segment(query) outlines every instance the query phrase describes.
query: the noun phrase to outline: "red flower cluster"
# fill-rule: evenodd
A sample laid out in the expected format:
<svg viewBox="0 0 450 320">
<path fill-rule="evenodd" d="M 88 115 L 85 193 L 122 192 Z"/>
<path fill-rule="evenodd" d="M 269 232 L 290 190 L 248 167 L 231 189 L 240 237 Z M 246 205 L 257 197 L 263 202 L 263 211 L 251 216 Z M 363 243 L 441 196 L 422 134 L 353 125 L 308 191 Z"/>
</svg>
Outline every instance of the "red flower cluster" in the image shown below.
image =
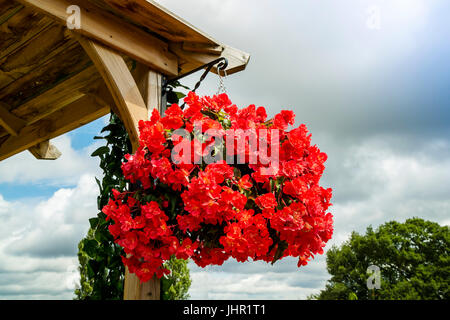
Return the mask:
<svg viewBox="0 0 450 320">
<path fill-rule="evenodd" d="M 226 94 L 202 98 L 191 92 L 185 99 L 188 108 L 184 111 L 177 105 L 172 105 L 162 118 L 156 110 L 149 121 L 140 121 L 140 147 L 134 155 L 128 155 L 122 167 L 124 176 L 131 182 L 127 192 L 114 191 L 114 197 L 102 211 L 114 222 L 109 228 L 117 243 L 123 247 L 127 256 L 123 258 L 124 264 L 144 282 L 152 278 L 155 273 L 159 278 L 168 272 L 163 266 L 164 262 L 174 255 L 178 258 L 186 259 L 191 258 L 201 267 L 213 264 L 220 265 L 230 257 L 242 262 L 252 259 L 273 262 L 287 256 L 299 257 L 299 266 L 305 265 L 313 255 L 323 253 L 323 248 L 332 235 L 333 229 L 332 215 L 328 211 L 333 190 L 322 188 L 319 183 L 327 156 L 315 146 L 311 146 L 311 137 L 304 125 L 290 131 L 286 131 L 294 122 L 294 114 L 290 111 L 283 111 L 268 121 L 264 107 L 257 108 L 253 105 L 241 110 L 231 103 Z M 208 154 L 220 158 L 214 162 L 205 161 Z M 257 142 L 258 149 L 251 142 L 253 136 Z"/>
</svg>

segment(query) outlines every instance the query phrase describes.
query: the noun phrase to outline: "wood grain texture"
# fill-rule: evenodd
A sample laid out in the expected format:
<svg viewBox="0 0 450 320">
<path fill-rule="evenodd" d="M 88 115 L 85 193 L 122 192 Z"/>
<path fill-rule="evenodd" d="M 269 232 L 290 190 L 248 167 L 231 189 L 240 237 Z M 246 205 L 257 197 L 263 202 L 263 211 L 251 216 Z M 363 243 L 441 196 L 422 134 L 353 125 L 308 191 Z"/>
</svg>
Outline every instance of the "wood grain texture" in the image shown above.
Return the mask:
<svg viewBox="0 0 450 320">
<path fill-rule="evenodd" d="M 132 75 L 135 81 L 147 108 L 147 116 L 145 120 L 150 119 L 153 109 L 157 109 L 162 114 L 161 106 L 162 84 L 162 74 L 153 71 L 146 66 L 138 63 L 134 71 L 133 69 Z"/>
<path fill-rule="evenodd" d="M 85 94 L 84 92 L 95 86 L 102 81 L 101 77 L 98 73 L 94 66 L 90 66 L 78 73 L 57 84 L 44 92 L 18 106 L 11 111 L 13 114 L 24 119 L 28 124 L 32 124 L 37 121 L 62 108 L 66 105 L 81 98 Z"/>
<path fill-rule="evenodd" d="M 53 24 L 53 21 L 40 13 L 28 8 L 22 8 L 13 15 L 6 13 L 0 21 L 0 59 L 16 50 L 20 47 L 25 45 L 28 41 Z"/>
<path fill-rule="evenodd" d="M 1 1 L 0 2 L 0 25 L 1 25 L 7 21 L 12 17 L 18 12 L 23 9 L 23 6 L 13 1 L 7 1 L 9 2 Z"/>
<path fill-rule="evenodd" d="M 0 91 L 0 100 L 10 105 L 12 109 L 10 111 L 19 116 L 25 116 L 27 120 L 31 117 L 35 117 L 37 113 L 42 113 L 44 117 L 53 107 L 50 103 L 57 101 L 60 97 L 65 96 L 70 100 L 70 90 L 69 85 L 74 85 L 72 92 L 73 95 L 78 95 L 77 88 L 83 85 L 78 75 L 91 64 L 90 60 L 78 43 L 74 42 L 66 51 L 55 57 L 59 64 L 55 64 L 52 58 L 29 73 L 11 83 Z M 86 73 L 81 77 L 86 81 L 86 85 L 89 85 L 91 81 Z M 39 97 L 48 91 L 57 95 L 53 97 L 46 94 L 41 100 Z M 77 77 L 65 85 L 60 85 L 72 77 Z M 91 69 L 93 78 L 97 74 L 95 69 Z M 39 103 L 34 106 L 31 101 L 37 99 Z M 47 102 L 44 101 L 49 98 Z M 52 90 L 56 86 L 57 88 Z"/>
<path fill-rule="evenodd" d="M 18 136 L 20 132 L 25 126 L 26 122 L 22 119 L 19 118 L 12 114 L 8 111 L 8 106 L 5 104 L 0 102 L 0 126 L 4 128 L 6 132 L 13 136 Z"/>
<path fill-rule="evenodd" d="M 197 52 L 202 53 L 206 53 L 210 54 L 219 55 L 223 52 L 224 48 L 222 45 L 208 44 L 203 43 L 187 42 L 183 42 L 182 49 L 186 51 Z"/>
<path fill-rule="evenodd" d="M 190 68 L 193 66 L 199 67 L 213 61 L 219 57 L 223 57 L 227 58 L 228 62 L 228 66 L 226 70 L 227 74 L 230 75 L 244 70 L 249 62 L 250 58 L 250 55 L 237 49 L 224 45 L 223 46 L 224 50 L 219 54 L 221 55 L 199 52 L 187 51 L 183 49 L 183 43 L 170 43 L 169 46 L 170 50 L 176 54 L 180 58 L 184 61 L 188 62 L 188 64 L 184 64 L 180 63 L 181 70 L 181 74 L 188 72 L 193 69 L 186 69 L 186 65 Z M 214 68 L 210 71 L 217 73 L 217 69 Z"/>
<path fill-rule="evenodd" d="M 0 59 L 0 90 L 16 80 L 28 74 L 40 66 L 50 63 L 54 64 L 54 67 L 59 67 L 60 62 L 55 58 L 57 57 L 69 49 L 74 43 L 64 31 L 64 29 L 61 25 L 54 24 L 39 35 L 27 42 L 28 43 Z"/>
<path fill-rule="evenodd" d="M 50 116 L 22 129 L 19 136 L 9 136 L 0 140 L 2 142 L 0 146 L 0 161 L 20 152 L 28 149 L 44 141 L 51 139 L 82 126 L 103 116 L 109 113 L 111 107 L 104 105 L 98 105 L 95 100 L 87 96 L 85 96 L 62 109 L 50 115 Z"/>
<path fill-rule="evenodd" d="M 129 273 L 128 268 L 126 268 L 124 290 L 124 300 L 160 300 L 160 280 L 155 277 L 149 281 L 144 283 L 141 283 L 137 276 L 133 274 Z"/>
<path fill-rule="evenodd" d="M 41 160 L 55 160 L 59 158 L 62 154 L 49 140 L 46 140 L 28 149 L 28 150 L 36 159 Z"/>
<path fill-rule="evenodd" d="M 73 31 L 94 39 L 147 65 L 167 75 L 177 75 L 178 71 L 177 58 L 168 51 L 167 43 L 155 37 L 135 26 L 124 21 L 84 0 L 17 0 L 23 4 L 36 9 L 50 16 L 65 26 L 69 15 L 65 10 L 71 5 L 78 5 L 81 9 L 81 29 L 74 29 Z"/>
<path fill-rule="evenodd" d="M 167 39 L 178 42 L 187 41 L 211 44 L 219 44 L 214 39 L 171 12 L 156 2 L 149 0 L 102 0 L 107 4 L 121 14 Z"/>
<path fill-rule="evenodd" d="M 0 0 L 0 17 L 4 15 L 5 13 L 9 11 L 13 8 L 17 7 L 19 4 L 16 2 L 12 0 Z M 1 23 L 1 19 L 0 21 Z"/>
</svg>

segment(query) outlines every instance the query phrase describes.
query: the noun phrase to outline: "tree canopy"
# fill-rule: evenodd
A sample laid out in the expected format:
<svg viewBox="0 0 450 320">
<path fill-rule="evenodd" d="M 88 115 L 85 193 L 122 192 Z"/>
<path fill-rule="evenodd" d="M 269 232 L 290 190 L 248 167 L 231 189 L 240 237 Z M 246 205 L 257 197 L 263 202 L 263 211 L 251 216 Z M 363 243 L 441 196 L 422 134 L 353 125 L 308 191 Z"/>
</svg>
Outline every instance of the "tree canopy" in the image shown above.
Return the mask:
<svg viewBox="0 0 450 320">
<path fill-rule="evenodd" d="M 392 221 L 379 226 L 375 231 L 372 227 L 368 227 L 365 236 L 353 232 L 349 240 L 339 247 L 333 246 L 327 253 L 327 269 L 331 276 L 324 289 L 318 294 L 309 297 L 313 299 L 325 300 L 358 299 L 362 300 L 371 299 L 419 300 L 424 299 L 449 299 L 450 259 L 449 255 L 450 247 L 450 232 L 448 226 L 441 226 L 437 223 L 417 218 L 412 218 L 403 223 Z M 369 289 L 368 278 L 373 275 L 370 271 L 369 266 L 377 266 L 380 271 L 380 287 Z"/>
</svg>

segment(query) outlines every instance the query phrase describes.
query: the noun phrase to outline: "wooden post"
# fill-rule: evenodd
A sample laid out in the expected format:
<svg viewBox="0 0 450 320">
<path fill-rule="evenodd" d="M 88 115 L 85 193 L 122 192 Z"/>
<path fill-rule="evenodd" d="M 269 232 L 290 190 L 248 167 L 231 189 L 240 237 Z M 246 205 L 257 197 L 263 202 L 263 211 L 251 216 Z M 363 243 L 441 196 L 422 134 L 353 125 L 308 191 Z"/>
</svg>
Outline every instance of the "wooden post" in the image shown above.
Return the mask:
<svg viewBox="0 0 450 320">
<path fill-rule="evenodd" d="M 138 124 L 140 120 L 148 120 L 153 108 L 157 108 L 161 110 L 162 75 L 141 64 L 138 64 L 132 75 L 121 55 L 115 51 L 101 44 L 87 38 L 79 37 L 79 41 L 87 53 L 102 76 L 114 100 L 117 111 L 129 134 L 133 149 L 133 153 L 139 147 L 139 137 Z M 130 273 L 126 267 L 124 290 L 124 300 L 160 300 L 160 281 L 155 277 L 151 280 L 142 284 L 136 275 Z"/>
<path fill-rule="evenodd" d="M 133 72 L 133 76 L 140 92 L 147 107 L 148 112 L 147 115 L 147 120 L 151 115 L 152 109 L 157 108 L 161 113 L 162 109 L 161 103 L 162 83 L 162 75 L 156 72 L 152 71 L 144 65 L 138 63 L 136 68 Z M 124 290 L 124 300 L 160 300 L 160 280 L 155 276 L 149 281 L 145 283 L 141 283 L 137 276 L 129 272 L 128 268 L 126 268 Z"/>
</svg>

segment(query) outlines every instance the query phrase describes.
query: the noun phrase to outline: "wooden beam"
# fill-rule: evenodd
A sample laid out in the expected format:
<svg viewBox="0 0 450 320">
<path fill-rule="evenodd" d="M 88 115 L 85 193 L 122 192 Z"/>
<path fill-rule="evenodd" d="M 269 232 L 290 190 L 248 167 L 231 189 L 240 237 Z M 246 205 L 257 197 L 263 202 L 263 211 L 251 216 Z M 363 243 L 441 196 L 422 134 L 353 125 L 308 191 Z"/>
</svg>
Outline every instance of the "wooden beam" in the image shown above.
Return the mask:
<svg viewBox="0 0 450 320">
<path fill-rule="evenodd" d="M 177 42 L 188 41 L 211 44 L 218 44 L 218 42 L 206 34 L 171 12 L 156 2 L 151 0 L 103 0 L 119 13 L 125 16 L 135 22 L 150 29 L 151 30 L 172 41 Z"/>
<path fill-rule="evenodd" d="M 69 6 L 76 5 L 80 7 L 81 11 L 81 29 L 74 29 L 73 31 L 94 39 L 147 65 L 167 75 L 173 76 L 178 75 L 178 65 L 177 58 L 169 52 L 167 43 L 153 36 L 139 28 L 105 11 L 101 10 L 97 7 L 84 0 L 17 0 L 26 6 L 30 6 L 50 16 L 62 24 L 66 25 L 69 15 L 66 11 Z"/>
<path fill-rule="evenodd" d="M 26 124 L 24 120 L 19 118 L 13 114 L 8 111 L 8 107 L 0 101 L 0 126 L 2 126 L 10 135 L 14 136 L 18 136 L 20 132 L 25 125 Z"/>
<path fill-rule="evenodd" d="M 93 64 L 82 71 L 63 81 L 39 95 L 15 108 L 12 112 L 17 116 L 23 118 L 28 124 L 32 124 L 37 121 L 44 118 L 54 112 L 79 99 L 84 95 L 83 91 L 86 88 L 90 88 L 103 80 Z"/>
<path fill-rule="evenodd" d="M 25 45 L 18 48 L 14 51 L 0 59 L 0 91 L 15 81 L 31 73 L 35 70 L 42 66 L 53 64 L 60 59 L 63 53 L 70 51 L 72 45 L 69 36 L 65 35 L 63 27 L 55 23 L 47 28 L 34 38 L 27 41 Z"/>
<path fill-rule="evenodd" d="M 164 113 L 161 105 L 162 85 L 162 75 L 149 69 L 147 66 L 141 64 L 137 64 L 136 69 L 132 73 L 145 104 L 147 108 L 147 116 L 146 120 L 150 119 L 153 109 L 157 109 L 160 113 Z"/>
<path fill-rule="evenodd" d="M 11 1 L 6 2 L 6 4 L 4 0 L 0 1 L 0 25 L 6 22 L 18 12 L 23 9 L 23 6 Z"/>
<path fill-rule="evenodd" d="M 120 54 L 109 48 L 101 44 L 86 38 L 80 37 L 79 41 L 87 53 L 91 58 L 104 80 L 109 89 L 117 107 L 118 114 L 123 122 L 128 132 L 132 145 L 136 150 L 139 145 L 139 121 L 146 119 L 148 114 L 147 107 L 141 95 L 137 85 L 124 60 Z"/>
<path fill-rule="evenodd" d="M 182 49 L 186 51 L 196 52 L 201 53 L 207 53 L 216 55 L 220 55 L 223 52 L 224 48 L 222 45 L 208 44 L 203 43 L 187 42 L 183 42 Z"/>
<path fill-rule="evenodd" d="M 110 107 L 106 105 L 98 105 L 90 96 L 85 96 L 62 109 L 50 115 L 50 116 L 22 129 L 19 136 L 9 136 L 0 146 L 0 161 L 45 141 L 51 139 L 82 126 L 103 116 L 110 112 Z"/>
<path fill-rule="evenodd" d="M 42 160 L 54 160 L 58 159 L 61 155 L 61 152 L 52 144 L 51 144 L 49 140 L 46 140 L 28 149 L 31 154 L 37 158 L 35 159 Z"/>
<path fill-rule="evenodd" d="M 95 90 L 101 82 L 103 82 L 94 65 L 92 65 L 77 74 L 58 84 L 39 95 L 14 108 L 10 113 L 19 118 L 24 120 L 27 125 L 31 125 L 38 121 L 63 108 L 67 105 L 81 98 L 91 90 Z M 4 95 L 5 91 L 0 91 L 0 99 L 5 99 Z M 0 138 L 8 134 L 8 132 L 2 131 L 0 134 Z M 105 101 L 98 101 L 99 104 L 105 104 Z M 6 100 L 13 100 L 9 98 Z"/>
<path fill-rule="evenodd" d="M 3 24 L 0 29 L 0 60 L 6 56 L 11 54 L 20 48 L 26 45 L 29 41 L 54 24 L 53 20 L 31 8 L 24 8 L 6 21 Z M 32 26 L 32 28 L 28 28 L 25 26 Z"/>
<path fill-rule="evenodd" d="M 169 49 L 179 57 L 183 59 L 193 65 L 199 66 L 204 65 L 218 58 L 219 57 L 223 57 L 227 58 L 229 64 L 226 70 L 227 74 L 230 75 L 236 73 L 245 69 L 250 59 L 250 55 L 237 49 L 224 45 L 223 46 L 223 50 L 219 55 L 215 54 L 198 52 L 188 51 L 183 48 L 183 44 L 179 43 L 170 43 Z M 212 72 L 217 73 L 217 69 L 213 67 Z M 185 73 L 191 70 L 182 70 L 181 73 Z"/>
</svg>

